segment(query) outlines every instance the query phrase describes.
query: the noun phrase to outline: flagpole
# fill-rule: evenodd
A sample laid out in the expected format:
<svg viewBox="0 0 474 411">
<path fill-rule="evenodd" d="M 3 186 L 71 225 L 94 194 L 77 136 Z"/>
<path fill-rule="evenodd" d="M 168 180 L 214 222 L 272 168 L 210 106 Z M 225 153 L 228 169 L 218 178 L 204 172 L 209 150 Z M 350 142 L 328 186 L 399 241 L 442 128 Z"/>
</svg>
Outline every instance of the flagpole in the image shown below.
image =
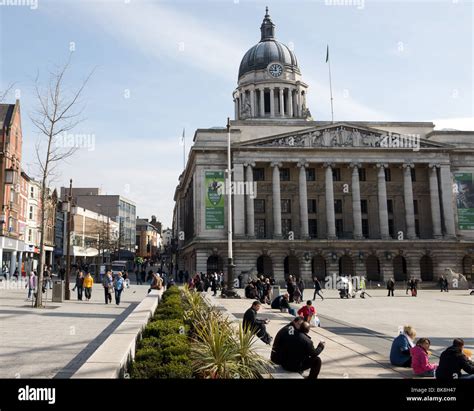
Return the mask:
<svg viewBox="0 0 474 411">
<path fill-rule="evenodd" d="M 186 165 L 186 157 L 185 159 L 186 154 L 185 137 L 185 127 L 183 130 L 183 169 L 185 169 Z"/>
<path fill-rule="evenodd" d="M 333 100 L 332 86 L 331 69 L 329 51 L 329 46 L 327 46 L 327 59 L 329 71 L 330 92 L 331 104 L 331 113 L 332 123 L 334 123 L 334 119 Z"/>
</svg>

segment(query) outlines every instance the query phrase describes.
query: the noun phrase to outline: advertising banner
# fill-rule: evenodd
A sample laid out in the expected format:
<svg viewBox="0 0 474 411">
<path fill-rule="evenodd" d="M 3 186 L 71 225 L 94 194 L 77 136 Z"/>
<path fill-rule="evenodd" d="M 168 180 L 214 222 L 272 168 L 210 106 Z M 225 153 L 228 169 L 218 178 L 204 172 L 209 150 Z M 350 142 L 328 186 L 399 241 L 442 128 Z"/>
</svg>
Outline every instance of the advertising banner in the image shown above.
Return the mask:
<svg viewBox="0 0 474 411">
<path fill-rule="evenodd" d="M 206 198 L 205 202 L 206 206 L 205 213 L 206 225 L 206 229 L 224 229 L 224 171 L 205 171 L 205 182 Z"/>
</svg>

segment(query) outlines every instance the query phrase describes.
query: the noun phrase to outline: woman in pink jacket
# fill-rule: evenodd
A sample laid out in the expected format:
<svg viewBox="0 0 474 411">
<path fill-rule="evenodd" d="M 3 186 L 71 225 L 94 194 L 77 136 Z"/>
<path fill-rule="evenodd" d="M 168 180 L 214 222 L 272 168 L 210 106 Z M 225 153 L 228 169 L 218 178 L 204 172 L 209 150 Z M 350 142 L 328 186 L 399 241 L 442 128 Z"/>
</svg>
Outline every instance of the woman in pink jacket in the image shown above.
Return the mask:
<svg viewBox="0 0 474 411">
<path fill-rule="evenodd" d="M 434 377 L 434 372 L 437 367 L 437 365 L 429 363 L 429 348 L 431 343 L 428 338 L 420 338 L 417 342 L 415 347 L 411 348 L 410 350 L 412 361 L 412 366 L 414 374 L 418 376 L 427 377 Z"/>
</svg>

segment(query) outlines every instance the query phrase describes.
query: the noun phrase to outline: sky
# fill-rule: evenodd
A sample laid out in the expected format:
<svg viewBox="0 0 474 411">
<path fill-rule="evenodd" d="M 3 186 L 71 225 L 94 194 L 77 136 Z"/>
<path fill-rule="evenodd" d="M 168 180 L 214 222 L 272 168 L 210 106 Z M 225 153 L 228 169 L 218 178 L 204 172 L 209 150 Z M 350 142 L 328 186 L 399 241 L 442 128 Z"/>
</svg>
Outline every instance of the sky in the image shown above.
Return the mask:
<svg viewBox="0 0 474 411">
<path fill-rule="evenodd" d="M 66 93 L 75 90 L 93 69 L 93 74 L 80 100 L 83 120 L 71 133 L 85 144 L 61 166 L 53 185 L 66 187 L 71 177 L 75 187 L 99 187 L 107 194 L 119 194 L 136 202 L 138 216 L 149 219 L 153 214 L 167 226 L 171 226 L 174 191 L 183 168 L 183 146 L 180 140 L 185 128 L 187 154 L 196 128 L 223 127 L 234 112 L 232 93 L 236 87 L 239 64 L 246 51 L 259 41 L 261 24 L 267 4 L 276 27 L 276 38 L 294 49 L 305 82 L 309 84 L 308 105 L 315 120 L 330 120 L 330 101 L 326 45 L 330 47 L 335 121 L 433 121 L 438 129 L 474 130 L 473 75 L 473 2 L 461 0 L 372 0 L 268 0 L 264 1 L 222 0 L 153 1 L 135 0 L 0 0 L 0 91 L 14 84 L 4 103 L 20 98 L 23 132 L 23 168 L 32 176 L 38 175 L 35 157 L 35 144 L 40 137 L 30 118 L 38 104 L 33 92 L 35 77 L 45 86 L 50 71 L 66 62 L 71 53 L 71 64 L 66 76 Z"/>
</svg>

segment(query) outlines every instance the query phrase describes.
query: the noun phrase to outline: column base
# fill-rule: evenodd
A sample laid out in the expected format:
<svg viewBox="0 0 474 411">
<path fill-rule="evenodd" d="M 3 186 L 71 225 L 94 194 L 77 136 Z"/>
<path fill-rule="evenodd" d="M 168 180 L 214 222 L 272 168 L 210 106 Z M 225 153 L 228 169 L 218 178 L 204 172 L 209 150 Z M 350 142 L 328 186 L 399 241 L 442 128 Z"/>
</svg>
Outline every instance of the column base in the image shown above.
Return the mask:
<svg viewBox="0 0 474 411">
<path fill-rule="evenodd" d="M 444 234 L 443 239 L 448 240 L 454 240 L 458 238 L 454 235 L 445 235 Z"/>
<path fill-rule="evenodd" d="M 326 238 L 329 240 L 336 240 L 339 238 L 336 236 L 331 236 L 331 235 Z"/>
<path fill-rule="evenodd" d="M 362 235 L 355 235 L 354 238 L 354 240 L 362 240 L 366 238 Z"/>
<path fill-rule="evenodd" d="M 246 239 L 252 240 L 256 239 L 256 236 L 254 235 L 249 235 L 245 237 L 247 238 Z"/>
<path fill-rule="evenodd" d="M 381 238 L 383 240 L 393 240 L 393 238 L 389 235 L 382 235 Z"/>
<path fill-rule="evenodd" d="M 283 236 L 281 235 L 273 235 L 273 239 L 278 240 L 282 240 L 283 238 Z"/>
</svg>

